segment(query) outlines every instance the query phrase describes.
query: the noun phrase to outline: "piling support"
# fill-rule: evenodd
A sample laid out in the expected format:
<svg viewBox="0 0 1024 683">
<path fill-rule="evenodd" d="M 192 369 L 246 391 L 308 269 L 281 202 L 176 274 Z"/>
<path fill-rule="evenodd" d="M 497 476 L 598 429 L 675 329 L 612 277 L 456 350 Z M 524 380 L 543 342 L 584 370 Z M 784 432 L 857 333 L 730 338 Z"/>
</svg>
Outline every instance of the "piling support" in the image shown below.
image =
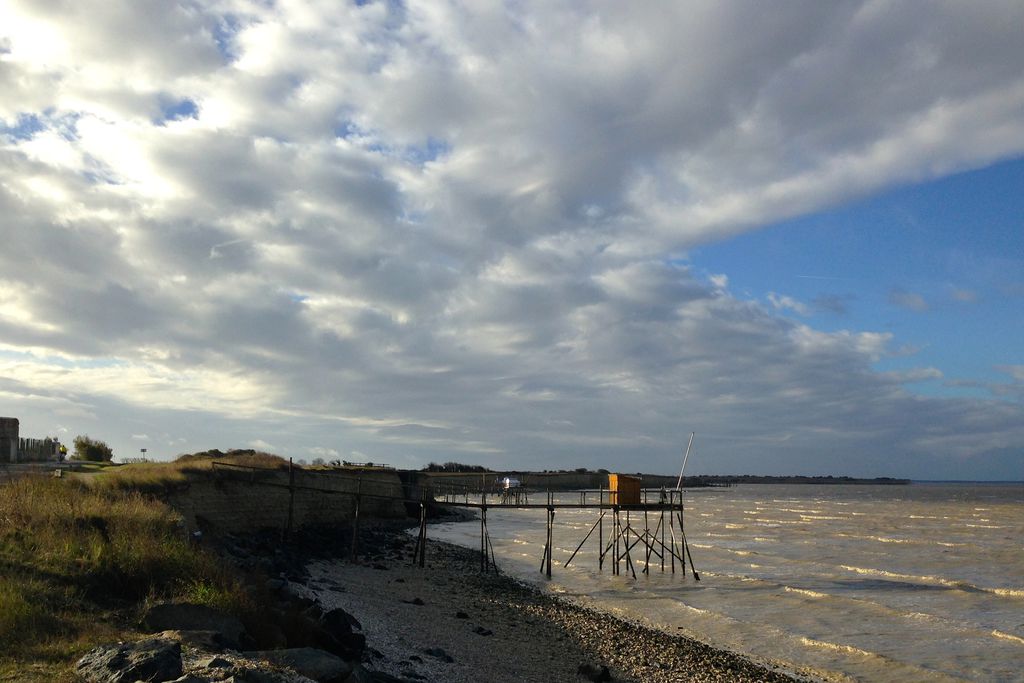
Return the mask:
<svg viewBox="0 0 1024 683">
<path fill-rule="evenodd" d="M 294 467 L 292 458 L 289 458 L 289 466 L 288 470 L 289 474 L 289 502 L 287 519 L 285 531 L 285 540 L 289 540 L 291 536 L 294 514 L 295 478 Z"/>
<path fill-rule="evenodd" d="M 604 504 L 604 490 L 602 485 L 599 490 L 599 502 L 601 513 L 599 520 L 599 534 L 598 538 L 599 556 L 599 571 L 603 571 L 604 552 L 603 535 L 603 520 L 605 511 L 603 506 Z"/>
<path fill-rule="evenodd" d="M 480 540 L 481 562 L 481 572 L 486 572 L 488 563 L 487 535 L 486 522 L 487 508 L 486 504 L 482 504 L 480 518 Z"/>
<path fill-rule="evenodd" d="M 426 522 L 427 518 L 426 511 L 426 506 L 424 502 L 420 502 L 420 522 L 419 531 L 413 557 L 413 563 L 418 564 L 421 568 L 425 566 L 426 534 Z"/>
<path fill-rule="evenodd" d="M 358 557 L 358 541 L 359 525 L 361 502 L 361 485 L 362 481 L 361 477 L 357 481 L 357 490 L 355 495 L 351 545 L 350 556 L 353 562 L 357 561 Z"/>
</svg>

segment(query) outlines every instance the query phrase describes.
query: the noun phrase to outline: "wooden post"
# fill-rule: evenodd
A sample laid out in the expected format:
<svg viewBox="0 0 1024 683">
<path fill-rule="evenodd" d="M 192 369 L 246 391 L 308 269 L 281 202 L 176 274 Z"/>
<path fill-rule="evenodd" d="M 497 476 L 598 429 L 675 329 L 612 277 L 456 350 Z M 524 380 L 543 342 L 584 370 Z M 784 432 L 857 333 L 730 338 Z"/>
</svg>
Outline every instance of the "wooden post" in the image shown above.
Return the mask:
<svg viewBox="0 0 1024 683">
<path fill-rule="evenodd" d="M 553 522 L 555 513 L 554 508 L 549 506 L 548 509 L 548 523 L 547 527 L 548 547 L 546 572 L 547 578 L 551 579 L 552 571 L 553 539 Z"/>
<path fill-rule="evenodd" d="M 603 537 L 603 519 L 604 513 L 603 504 L 604 492 L 603 485 L 601 485 L 599 491 L 599 507 L 601 514 L 599 521 L 599 535 L 598 539 L 599 549 L 599 570 L 603 571 L 604 550 Z"/>
<path fill-rule="evenodd" d="M 420 539 L 419 564 L 421 568 L 425 566 L 425 555 L 427 531 L 426 524 L 427 516 L 425 503 L 421 503 Z"/>
<path fill-rule="evenodd" d="M 294 468 L 292 458 L 289 458 L 289 465 L 288 469 L 289 475 L 289 500 L 288 513 L 285 534 L 285 538 L 286 540 L 290 539 L 293 524 L 294 506 L 294 497 L 295 493 L 294 480 Z"/>
<path fill-rule="evenodd" d="M 665 535 L 664 512 L 664 507 L 662 507 L 660 511 L 660 516 L 659 525 L 661 532 L 661 547 L 662 551 L 661 558 L 661 571 L 664 572 L 665 566 Z"/>
<path fill-rule="evenodd" d="M 358 542 L 359 522 L 361 502 L 361 475 L 357 482 L 357 492 L 355 498 L 355 503 L 353 520 L 351 552 L 350 553 L 351 561 L 355 562 L 358 558 Z"/>
<path fill-rule="evenodd" d="M 644 510 L 644 520 L 645 524 L 643 541 L 645 545 L 645 566 L 642 573 L 649 574 L 649 563 L 651 552 L 653 547 L 650 543 L 650 534 L 648 520 L 648 512 L 646 506 L 647 501 L 645 488 L 644 497 L 644 501 L 645 505 Z"/>
<path fill-rule="evenodd" d="M 486 532 L 486 504 L 481 506 L 480 527 L 481 572 L 486 572 L 488 561 L 488 556 Z"/>
</svg>

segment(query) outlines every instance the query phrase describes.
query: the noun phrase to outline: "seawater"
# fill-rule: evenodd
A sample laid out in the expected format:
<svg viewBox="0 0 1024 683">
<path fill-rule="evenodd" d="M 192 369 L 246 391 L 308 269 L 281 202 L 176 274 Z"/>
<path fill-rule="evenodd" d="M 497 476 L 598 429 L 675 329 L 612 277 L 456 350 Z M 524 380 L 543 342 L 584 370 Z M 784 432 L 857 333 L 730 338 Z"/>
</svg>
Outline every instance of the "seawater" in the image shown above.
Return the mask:
<svg viewBox="0 0 1024 683">
<path fill-rule="evenodd" d="M 645 561 L 639 545 L 633 553 L 638 578 L 598 570 L 596 532 L 566 569 L 565 562 L 597 518 L 596 511 L 558 510 L 555 520 L 553 578 L 547 581 L 539 571 L 545 535 L 544 510 L 488 510 L 488 526 L 500 569 L 585 605 L 772 663 L 828 680 L 905 681 L 1024 681 L 1024 484 L 913 484 L 905 486 L 800 485 L 741 485 L 730 488 L 686 490 L 684 497 L 686 533 L 701 582 L 653 559 L 650 574 L 641 573 Z M 479 548 L 479 522 L 461 522 L 431 528 L 430 537 Z M 566 494 L 565 502 L 578 502 L 578 495 Z"/>
</svg>

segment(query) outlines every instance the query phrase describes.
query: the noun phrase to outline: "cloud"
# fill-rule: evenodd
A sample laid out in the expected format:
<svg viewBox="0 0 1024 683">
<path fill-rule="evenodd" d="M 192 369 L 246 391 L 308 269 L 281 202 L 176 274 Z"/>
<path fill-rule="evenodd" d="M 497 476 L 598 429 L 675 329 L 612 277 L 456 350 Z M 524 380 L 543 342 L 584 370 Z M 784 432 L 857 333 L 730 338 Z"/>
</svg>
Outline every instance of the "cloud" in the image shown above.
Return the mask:
<svg viewBox="0 0 1024 683">
<path fill-rule="evenodd" d="M 807 304 L 773 293 L 769 310 L 728 293 L 728 272 L 703 280 L 676 262 L 690 248 L 888 187 L 980 166 L 1024 153 L 1024 56 L 1015 30 L 1021 7 L 934 6 L 927 16 L 898 5 L 801 3 L 765 10 L 716 1 L 654 11 L 605 3 L 530 3 L 469 9 L 459 3 L 307 5 L 231 2 L 85 4 L 56 13 L 31 2 L 6 2 L 0 17 L 0 211 L 5 218 L 5 247 L 0 256 L 0 375 L 11 382 L 1 413 L 36 395 L 31 419 L 48 425 L 48 412 L 73 411 L 87 427 L 119 423 L 122 433 L 176 434 L 188 425 L 188 445 L 244 443 L 273 448 L 252 434 L 271 433 L 279 449 L 306 455 L 335 442 L 372 460 L 414 465 L 459 452 L 488 463 L 611 465 L 647 458 L 651 469 L 673 470 L 680 440 L 693 428 L 708 441 L 709 468 L 748 470 L 764 456 L 774 468 L 842 468 L 845 456 L 873 446 L 905 454 L 906 464 L 876 463 L 888 471 L 910 471 L 935 453 L 994 452 L 1020 436 L 1020 407 L 914 397 L 872 364 L 894 352 L 892 338 L 869 330 L 824 332 L 777 315 L 778 311 L 845 310 L 845 300 L 822 297 Z M 921 295 L 898 290 L 890 301 L 913 311 L 927 308 Z"/>
<path fill-rule="evenodd" d="M 926 312 L 930 307 L 922 295 L 899 288 L 895 288 L 890 291 L 889 296 L 889 303 L 894 306 L 910 311 L 917 312 Z"/>
<path fill-rule="evenodd" d="M 954 301 L 962 303 L 975 303 L 978 299 L 978 293 L 972 290 L 959 288 L 952 288 L 950 294 L 951 297 Z"/>
<path fill-rule="evenodd" d="M 846 315 L 849 309 L 849 303 L 854 297 L 851 295 L 833 295 L 820 295 L 814 298 L 811 303 L 815 310 L 840 315 Z"/>
<path fill-rule="evenodd" d="M 810 314 L 810 307 L 803 303 L 791 297 L 778 294 L 774 292 L 769 292 L 767 298 L 773 309 L 780 311 L 790 310 L 802 316 L 806 316 Z"/>
</svg>

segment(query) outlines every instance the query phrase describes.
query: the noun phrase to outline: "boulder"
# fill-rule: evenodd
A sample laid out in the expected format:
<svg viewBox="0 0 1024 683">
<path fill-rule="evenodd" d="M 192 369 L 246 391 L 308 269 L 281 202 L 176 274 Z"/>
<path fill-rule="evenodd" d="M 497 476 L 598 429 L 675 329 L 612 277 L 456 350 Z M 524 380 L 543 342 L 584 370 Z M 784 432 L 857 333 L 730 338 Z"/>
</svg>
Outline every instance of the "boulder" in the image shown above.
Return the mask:
<svg viewBox="0 0 1024 683">
<path fill-rule="evenodd" d="M 359 621 L 342 609 L 338 608 L 324 613 L 319 620 L 320 632 L 317 639 L 316 645 L 337 655 L 348 661 L 360 661 L 366 646 L 366 639 L 363 634 L 353 632 L 353 626 L 361 628 Z"/>
<path fill-rule="evenodd" d="M 219 634 L 226 646 L 236 648 L 247 640 L 244 627 L 237 618 L 214 608 L 204 605 L 185 603 L 159 603 L 150 607 L 143 618 L 142 625 L 151 632 L 157 632 L 169 630 L 190 631 L 213 631 Z"/>
<path fill-rule="evenodd" d="M 80 677 L 90 683 L 134 683 L 139 680 L 157 683 L 176 680 L 182 676 L 183 670 L 181 655 L 181 644 L 174 640 L 162 638 L 152 638 L 132 643 L 122 643 L 100 646 L 90 651 L 77 662 L 75 670 Z"/>
<path fill-rule="evenodd" d="M 252 651 L 244 653 L 246 657 L 264 660 L 278 666 L 288 667 L 303 675 L 323 683 L 341 683 L 347 679 L 352 671 L 352 667 L 339 657 L 320 649 L 304 647 L 279 650 Z"/>
<path fill-rule="evenodd" d="M 360 622 L 353 616 L 341 608 L 335 608 L 323 613 L 320 618 L 321 623 L 333 633 L 342 632 L 351 632 L 352 628 L 362 630 Z"/>
<path fill-rule="evenodd" d="M 182 630 L 168 630 L 159 633 L 155 637 L 173 640 L 196 649 L 212 652 L 219 652 L 225 649 L 226 644 L 220 633 L 216 631 Z"/>
</svg>

